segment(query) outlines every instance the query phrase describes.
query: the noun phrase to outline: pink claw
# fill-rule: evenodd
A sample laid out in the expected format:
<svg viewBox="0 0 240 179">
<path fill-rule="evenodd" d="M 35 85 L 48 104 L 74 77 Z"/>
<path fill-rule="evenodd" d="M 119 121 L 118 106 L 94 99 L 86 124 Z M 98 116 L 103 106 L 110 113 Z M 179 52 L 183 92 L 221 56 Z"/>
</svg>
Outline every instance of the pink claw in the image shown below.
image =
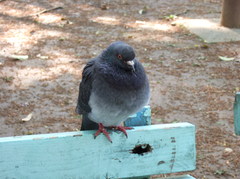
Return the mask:
<svg viewBox="0 0 240 179">
<path fill-rule="evenodd" d="M 112 141 L 109 134 L 105 128 L 102 123 L 97 124 L 99 125 L 99 128 L 94 135 L 94 139 L 95 138 L 100 134 L 103 133 L 112 144 Z M 112 129 L 118 130 L 124 133 L 127 138 L 128 136 L 126 130 L 130 130 L 134 128 L 131 127 L 117 126 L 111 126 L 108 128 L 114 128 Z"/>
<path fill-rule="evenodd" d="M 126 130 L 130 130 L 134 128 L 130 127 L 120 126 L 111 126 L 111 127 L 124 133 L 127 138 L 128 136 Z"/>
<path fill-rule="evenodd" d="M 97 131 L 94 135 L 94 139 L 95 138 L 101 133 L 103 133 L 112 144 L 112 141 L 109 135 L 109 134 L 104 127 L 102 123 L 97 124 L 99 125 L 99 129 Z"/>
</svg>

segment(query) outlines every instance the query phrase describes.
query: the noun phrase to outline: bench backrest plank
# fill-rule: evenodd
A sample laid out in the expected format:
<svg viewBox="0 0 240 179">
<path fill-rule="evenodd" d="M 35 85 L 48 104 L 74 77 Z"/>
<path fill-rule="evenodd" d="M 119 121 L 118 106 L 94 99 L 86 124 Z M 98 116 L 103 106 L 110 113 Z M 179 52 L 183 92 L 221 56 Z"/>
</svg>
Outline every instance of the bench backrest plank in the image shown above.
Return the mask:
<svg viewBox="0 0 240 179">
<path fill-rule="evenodd" d="M 0 138 L 0 178 L 27 178 L 31 179 L 46 178 L 94 178 L 119 178 L 150 175 L 164 173 L 169 173 L 194 170 L 196 158 L 195 147 L 195 126 L 188 123 L 177 123 L 173 124 L 169 124 L 155 125 L 136 127 L 132 130 L 128 130 L 128 139 L 122 133 L 112 132 L 111 137 L 114 143 L 110 143 L 105 136 L 101 135 L 95 140 L 93 138 L 94 131 L 86 131 L 59 133 L 45 134 L 25 136 Z"/>
</svg>

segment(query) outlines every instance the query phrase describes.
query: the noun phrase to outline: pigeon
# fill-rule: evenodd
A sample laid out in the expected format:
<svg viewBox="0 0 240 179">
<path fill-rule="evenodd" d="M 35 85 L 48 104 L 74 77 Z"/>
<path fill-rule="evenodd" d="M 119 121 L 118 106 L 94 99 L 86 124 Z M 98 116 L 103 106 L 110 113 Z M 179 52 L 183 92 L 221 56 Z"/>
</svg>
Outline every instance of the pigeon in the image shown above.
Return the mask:
<svg viewBox="0 0 240 179">
<path fill-rule="evenodd" d="M 90 60 L 83 69 L 82 75 L 82 79 L 79 86 L 79 93 L 77 103 L 76 112 L 82 115 L 82 125 L 81 130 L 97 130 L 94 135 L 95 139 L 99 134 L 103 133 L 111 143 L 112 141 L 106 128 L 111 128 L 123 132 L 127 138 L 127 130 L 133 128 L 121 126 L 119 125 L 130 116 L 141 110 L 144 106 L 148 104 L 150 94 L 148 78 L 142 65 L 136 58 L 134 49 L 126 43 L 121 41 L 117 41 L 112 43 L 98 56 Z"/>
</svg>

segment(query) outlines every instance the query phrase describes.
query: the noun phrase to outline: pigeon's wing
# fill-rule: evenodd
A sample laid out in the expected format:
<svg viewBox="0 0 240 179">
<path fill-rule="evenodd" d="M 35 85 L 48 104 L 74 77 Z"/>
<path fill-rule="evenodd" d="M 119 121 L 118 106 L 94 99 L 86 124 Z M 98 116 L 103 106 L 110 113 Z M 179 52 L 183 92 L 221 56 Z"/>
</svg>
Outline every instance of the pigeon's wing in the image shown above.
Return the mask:
<svg viewBox="0 0 240 179">
<path fill-rule="evenodd" d="M 91 108 L 88 103 L 91 94 L 92 86 L 93 76 L 94 70 L 94 66 L 96 59 L 92 59 L 92 60 L 88 62 L 86 66 L 84 67 L 82 75 L 82 80 L 79 87 L 79 94 L 77 103 L 76 112 L 79 114 L 86 114 L 90 112 L 91 112 Z"/>
<path fill-rule="evenodd" d="M 97 123 L 90 120 L 87 115 L 83 115 L 82 117 L 82 121 L 81 130 L 94 130 L 98 129 L 98 124 Z"/>
</svg>

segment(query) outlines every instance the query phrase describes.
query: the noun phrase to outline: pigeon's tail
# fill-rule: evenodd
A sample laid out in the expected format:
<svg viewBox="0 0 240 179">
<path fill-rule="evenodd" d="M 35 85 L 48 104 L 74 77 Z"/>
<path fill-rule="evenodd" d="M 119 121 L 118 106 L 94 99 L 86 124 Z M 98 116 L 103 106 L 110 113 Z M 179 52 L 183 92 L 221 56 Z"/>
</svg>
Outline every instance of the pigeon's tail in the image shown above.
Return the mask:
<svg viewBox="0 0 240 179">
<path fill-rule="evenodd" d="M 97 130 L 99 128 L 97 123 L 94 122 L 90 120 L 87 116 L 88 115 L 82 115 L 82 123 L 81 130 Z"/>
<path fill-rule="evenodd" d="M 76 113 L 82 115 L 82 121 L 81 130 L 91 130 L 98 129 L 98 124 L 94 122 L 89 119 L 87 113 L 83 112 L 79 106 L 79 104 L 78 104 L 75 110 Z"/>
</svg>

